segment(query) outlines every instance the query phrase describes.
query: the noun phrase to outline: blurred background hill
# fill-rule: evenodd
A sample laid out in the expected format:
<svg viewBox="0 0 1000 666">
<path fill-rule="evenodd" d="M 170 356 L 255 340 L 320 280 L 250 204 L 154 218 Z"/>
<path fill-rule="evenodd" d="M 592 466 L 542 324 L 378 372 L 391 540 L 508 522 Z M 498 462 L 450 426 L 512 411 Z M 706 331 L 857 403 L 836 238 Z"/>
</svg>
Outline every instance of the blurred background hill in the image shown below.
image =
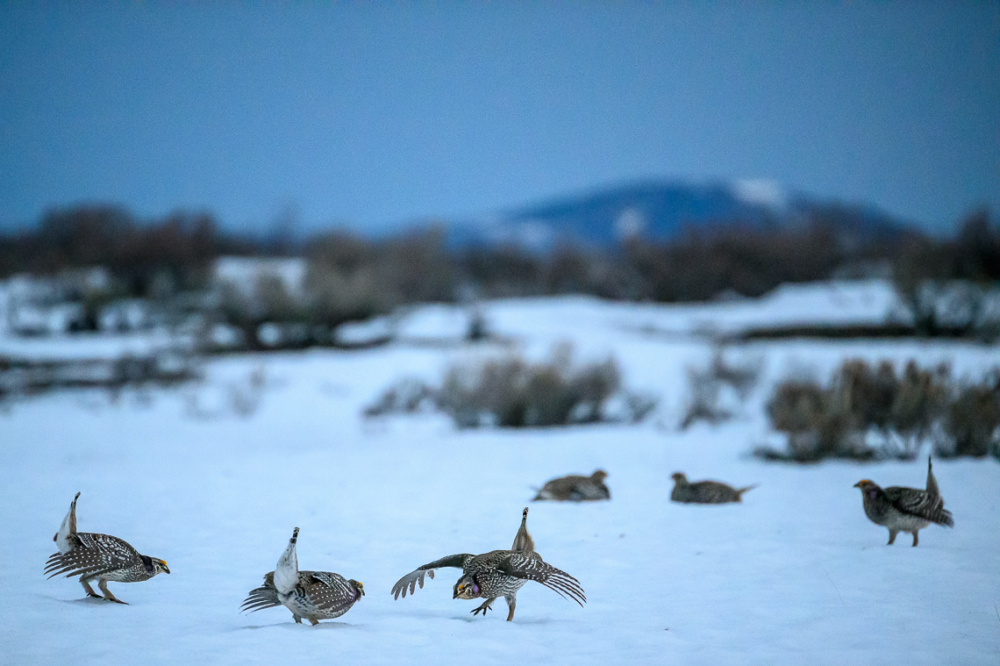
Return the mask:
<svg viewBox="0 0 1000 666">
<path fill-rule="evenodd" d="M 995 341 L 1000 330 L 997 296 L 1000 264 L 1000 12 L 995 4 L 754 6 L 626 4 L 231 6 L 183 7 L 167 4 L 81 6 L 10 3 L 0 7 L 0 331 L 10 339 L 90 335 L 165 335 L 201 352 L 388 345 L 409 308 L 432 302 L 466 309 L 469 340 L 488 338 L 483 305 L 500 298 L 578 295 L 642 303 L 726 303 L 763 297 L 789 285 L 837 281 L 878 281 L 898 302 L 879 320 L 827 326 L 758 322 L 745 336 L 917 337 Z"/>
</svg>

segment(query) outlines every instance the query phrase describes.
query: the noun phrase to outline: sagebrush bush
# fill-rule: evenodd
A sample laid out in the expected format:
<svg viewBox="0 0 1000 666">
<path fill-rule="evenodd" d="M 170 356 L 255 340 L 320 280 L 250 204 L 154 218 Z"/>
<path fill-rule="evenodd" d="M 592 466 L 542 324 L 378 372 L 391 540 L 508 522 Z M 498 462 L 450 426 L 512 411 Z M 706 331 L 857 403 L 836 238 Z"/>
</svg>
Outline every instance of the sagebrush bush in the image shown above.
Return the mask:
<svg viewBox="0 0 1000 666">
<path fill-rule="evenodd" d="M 991 454 L 1000 457 L 1000 373 L 994 372 L 992 377 L 988 378 L 982 384 L 965 386 L 947 408 L 943 424 L 944 430 L 949 437 L 944 446 L 938 446 L 938 454 L 943 457 L 954 456 L 964 456 L 981 457 Z"/>
<path fill-rule="evenodd" d="M 540 427 L 615 420 L 640 421 L 655 408 L 655 399 L 623 390 L 618 363 L 612 358 L 597 363 L 573 364 L 571 347 L 562 344 L 547 361 L 532 363 L 515 353 L 483 360 L 458 362 L 447 369 L 439 388 L 435 389 L 417 380 L 407 380 L 389 388 L 370 406 L 363 410 L 366 416 L 415 411 L 417 406 L 429 402 L 438 409 L 450 415 L 457 426 L 464 428 L 489 426 L 506 427 Z M 613 416 L 606 407 L 611 397 L 620 397 L 621 409 Z"/>
<path fill-rule="evenodd" d="M 726 386 L 733 391 L 739 401 L 744 401 L 756 386 L 762 367 L 759 362 L 746 361 L 738 362 L 728 361 L 721 350 L 716 349 L 711 362 L 707 368 L 687 367 L 689 396 L 685 415 L 680 425 L 681 429 L 685 429 L 697 421 L 703 420 L 714 424 L 730 419 L 735 415 L 733 408 L 724 404 L 722 393 Z"/>
<path fill-rule="evenodd" d="M 769 458 L 787 457 L 799 461 L 811 461 L 829 457 L 868 458 L 872 455 L 856 432 L 856 420 L 835 392 L 806 381 L 789 381 L 780 383 L 767 405 L 767 411 L 774 429 L 787 433 L 788 439 L 787 455 L 769 451 L 758 452 Z"/>
<path fill-rule="evenodd" d="M 790 380 L 779 383 L 766 407 L 772 428 L 787 435 L 787 451 L 759 448 L 757 454 L 765 458 L 813 461 L 828 457 L 863 459 L 893 457 L 910 458 L 915 457 L 922 442 L 933 435 L 935 453 L 941 457 L 985 455 L 998 452 L 997 431 L 1000 424 L 1000 380 L 996 371 L 992 379 L 978 385 L 958 384 L 952 380 L 948 366 L 942 364 L 932 371 L 920 368 L 911 359 L 899 377 L 890 361 L 883 361 L 873 367 L 863 360 L 848 360 L 837 369 L 826 388 L 813 381 Z M 866 442 L 866 434 L 872 431 L 881 434 L 882 444 L 874 449 Z"/>
<path fill-rule="evenodd" d="M 601 407 L 620 387 L 620 370 L 613 359 L 574 368 L 563 352 L 557 351 L 549 361 L 531 364 L 516 354 L 480 363 L 463 363 L 452 366 L 447 373 L 441 389 L 440 406 L 451 414 L 460 426 L 469 427 L 492 421 L 502 427 L 548 426 L 600 421 L 602 417 Z"/>
<path fill-rule="evenodd" d="M 436 400 L 436 391 L 419 379 L 406 377 L 387 388 L 373 403 L 363 409 L 363 415 L 367 418 L 376 417 L 396 413 L 415 413 L 428 403 L 434 404 Z"/>
</svg>

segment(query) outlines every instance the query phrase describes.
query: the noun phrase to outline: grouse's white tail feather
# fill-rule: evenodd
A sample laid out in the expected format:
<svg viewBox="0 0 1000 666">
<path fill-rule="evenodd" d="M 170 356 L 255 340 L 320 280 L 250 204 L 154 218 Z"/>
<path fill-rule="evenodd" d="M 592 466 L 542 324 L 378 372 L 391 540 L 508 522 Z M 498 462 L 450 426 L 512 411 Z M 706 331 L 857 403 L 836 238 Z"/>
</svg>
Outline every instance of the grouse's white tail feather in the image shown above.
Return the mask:
<svg viewBox="0 0 1000 666">
<path fill-rule="evenodd" d="M 296 545 L 299 528 L 295 527 L 288 546 L 286 550 L 277 563 L 274 574 L 274 584 L 276 589 L 282 594 L 288 594 L 294 590 L 299 583 Z"/>
<path fill-rule="evenodd" d="M 71 504 L 69 511 L 66 515 L 55 538 L 58 550 L 62 554 L 68 553 L 73 547 L 73 537 L 75 537 L 77 532 L 76 525 L 76 503 L 81 493 L 78 492 Z"/>
</svg>

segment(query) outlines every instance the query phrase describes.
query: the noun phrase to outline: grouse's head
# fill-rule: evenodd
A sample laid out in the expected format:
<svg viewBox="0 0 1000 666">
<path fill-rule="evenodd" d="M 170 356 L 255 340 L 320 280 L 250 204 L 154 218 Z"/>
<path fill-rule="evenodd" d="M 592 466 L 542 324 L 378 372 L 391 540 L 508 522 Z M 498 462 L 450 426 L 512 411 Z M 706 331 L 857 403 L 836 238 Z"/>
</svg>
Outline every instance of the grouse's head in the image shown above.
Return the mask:
<svg viewBox="0 0 1000 666">
<path fill-rule="evenodd" d="M 670 477 L 678 484 L 685 484 L 688 482 L 685 474 L 681 472 L 676 472 Z"/>
<path fill-rule="evenodd" d="M 364 586 L 362 582 L 351 579 L 348 582 L 351 584 L 355 591 L 355 600 L 359 599 L 365 595 Z"/>
<path fill-rule="evenodd" d="M 453 599 L 473 599 L 479 596 L 480 588 L 472 576 L 464 576 L 455 583 L 453 594 Z"/>
<path fill-rule="evenodd" d="M 881 491 L 880 487 L 872 481 L 867 479 L 864 479 L 853 485 L 853 487 L 860 488 L 863 494 L 866 498 L 876 499 Z"/>
<path fill-rule="evenodd" d="M 591 478 L 594 482 L 601 483 L 609 475 L 604 470 L 598 469 L 592 474 Z"/>
<path fill-rule="evenodd" d="M 170 573 L 167 563 L 163 560 L 143 555 L 140 556 L 147 571 L 154 576 L 160 573 Z"/>
</svg>

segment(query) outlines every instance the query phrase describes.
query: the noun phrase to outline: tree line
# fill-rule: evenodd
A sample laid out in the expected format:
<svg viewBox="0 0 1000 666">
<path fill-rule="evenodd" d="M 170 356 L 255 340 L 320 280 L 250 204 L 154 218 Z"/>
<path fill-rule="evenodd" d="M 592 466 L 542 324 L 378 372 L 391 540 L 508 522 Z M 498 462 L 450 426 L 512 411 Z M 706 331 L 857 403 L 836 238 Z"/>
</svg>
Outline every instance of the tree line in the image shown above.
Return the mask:
<svg viewBox="0 0 1000 666">
<path fill-rule="evenodd" d="M 139 219 L 120 205 L 83 205 L 46 212 L 35 227 L 0 234 L 0 278 L 19 273 L 52 275 L 71 268 L 105 266 L 122 295 L 147 297 L 160 276 L 168 275 L 177 289 L 198 289 L 205 286 L 213 260 L 221 256 L 300 256 L 309 260 L 309 284 L 318 291 L 350 291 L 362 302 L 358 312 L 380 312 L 408 302 L 457 301 L 471 294 L 481 298 L 583 293 L 610 299 L 667 302 L 705 301 L 726 294 L 756 297 L 783 283 L 811 282 L 841 275 L 887 274 L 893 276 L 902 293 L 916 295 L 925 281 L 963 280 L 984 283 L 1000 281 L 1000 229 L 985 208 L 968 214 L 952 237 L 936 237 L 908 227 L 891 234 L 868 234 L 851 227 L 843 212 L 818 213 L 792 226 L 755 226 L 737 219 L 689 229 L 665 242 L 633 237 L 612 248 L 585 247 L 568 239 L 541 253 L 515 244 L 468 247 L 452 246 L 442 226 L 407 230 L 385 238 L 371 238 L 346 230 L 324 231 L 299 240 L 280 235 L 257 236 L 226 231 L 210 213 L 178 211 L 157 219 Z"/>
</svg>

